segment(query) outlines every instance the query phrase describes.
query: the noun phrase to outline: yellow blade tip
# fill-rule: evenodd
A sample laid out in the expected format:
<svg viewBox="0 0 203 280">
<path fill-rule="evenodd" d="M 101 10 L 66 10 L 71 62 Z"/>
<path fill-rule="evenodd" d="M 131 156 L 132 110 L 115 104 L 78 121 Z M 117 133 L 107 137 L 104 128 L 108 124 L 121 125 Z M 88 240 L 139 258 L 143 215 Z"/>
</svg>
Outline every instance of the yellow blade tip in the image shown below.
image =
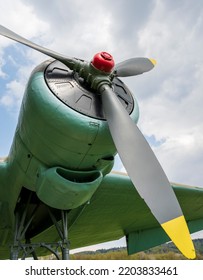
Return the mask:
<svg viewBox="0 0 203 280">
<path fill-rule="evenodd" d="M 181 216 L 176 218 L 162 224 L 161 225 L 162 227 L 174 243 L 184 256 L 188 258 L 188 259 L 192 259 L 196 258 L 196 255 L 193 243 L 191 238 L 190 235 L 184 216 Z"/>
<path fill-rule="evenodd" d="M 158 62 L 154 59 L 150 59 L 151 63 L 155 66 L 157 63 Z"/>
</svg>

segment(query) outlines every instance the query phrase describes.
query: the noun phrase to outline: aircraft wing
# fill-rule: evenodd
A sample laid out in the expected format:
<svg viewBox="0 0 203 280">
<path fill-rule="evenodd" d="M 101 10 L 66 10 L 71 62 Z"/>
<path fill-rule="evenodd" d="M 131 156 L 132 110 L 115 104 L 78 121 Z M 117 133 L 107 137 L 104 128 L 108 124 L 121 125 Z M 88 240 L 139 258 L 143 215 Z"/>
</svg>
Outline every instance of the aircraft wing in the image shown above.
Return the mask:
<svg viewBox="0 0 203 280">
<path fill-rule="evenodd" d="M 69 230 L 70 248 L 72 249 L 119 239 L 126 235 L 127 239 L 128 253 L 130 254 L 138 252 L 169 241 L 168 237 L 154 217 L 147 206 L 144 201 L 139 195 L 132 184 L 130 178 L 124 174 L 112 173 L 106 176 L 98 189 L 88 204 L 79 208 L 72 210 L 69 214 Z M 194 187 L 176 184 L 172 184 L 174 190 L 181 206 L 189 227 L 191 233 L 203 229 L 203 188 Z M 47 239 L 56 240 L 57 236 L 54 227 L 50 228 L 41 233 L 32 240 L 38 241 Z"/>
<path fill-rule="evenodd" d="M 69 231 L 70 249 L 78 248 L 86 246 L 119 239 L 126 235 L 128 251 L 129 255 L 164 243 L 170 240 L 154 217 L 142 198 L 139 195 L 127 175 L 119 173 L 111 173 L 105 177 L 100 186 L 88 203 L 78 208 L 71 210 L 68 215 L 69 219 Z M 191 233 L 198 231 L 203 229 L 203 188 L 189 186 L 176 184 L 171 184 L 174 190 L 181 206 Z M 45 227 L 47 218 L 46 213 L 42 208 L 40 213 L 34 221 L 34 227 L 43 229 L 32 238 L 32 243 L 45 242 L 53 242 L 58 241 L 58 234 L 54 226 Z M 0 258 L 7 258 L 8 254 L 7 249 L 1 248 Z M 41 248 L 40 255 L 47 254 L 47 251 Z"/>
</svg>

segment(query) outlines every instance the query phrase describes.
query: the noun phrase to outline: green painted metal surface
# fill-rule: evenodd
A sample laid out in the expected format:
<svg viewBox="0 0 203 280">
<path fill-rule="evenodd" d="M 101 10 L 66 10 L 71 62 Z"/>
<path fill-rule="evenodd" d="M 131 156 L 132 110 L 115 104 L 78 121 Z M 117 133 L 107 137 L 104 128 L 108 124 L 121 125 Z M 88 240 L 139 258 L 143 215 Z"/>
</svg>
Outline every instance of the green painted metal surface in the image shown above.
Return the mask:
<svg viewBox="0 0 203 280">
<path fill-rule="evenodd" d="M 124 236 L 130 236 L 128 247 L 130 253 L 138 252 L 169 241 L 169 239 L 152 214 L 141 197 L 137 193 L 128 176 L 116 174 L 110 174 L 106 176 L 90 201 L 90 203 L 83 208 L 81 212 L 77 209 L 72 210 L 69 216 L 69 221 L 70 227 L 69 234 L 71 249 L 119 239 Z M 203 229 L 203 188 L 190 187 L 182 185 L 178 186 L 172 185 L 188 223 L 191 233 Z M 38 242 L 46 237 L 48 242 L 53 239 L 57 241 L 57 234 L 53 226 L 33 239 Z"/>
<path fill-rule="evenodd" d="M 124 236 L 128 236 L 128 250 L 130 254 L 167 242 L 168 238 L 144 202 L 140 197 L 133 186 L 128 176 L 119 174 L 108 174 L 103 180 L 101 184 L 89 202 L 89 203 L 72 210 L 69 214 L 69 236 L 71 249 L 96 244 L 103 242 L 119 239 Z M 203 229 L 203 188 L 190 187 L 182 185 L 177 186 L 172 184 L 174 190 L 176 194 L 189 226 L 191 233 Z M 58 240 L 58 235 L 54 226 L 52 226 L 34 237 L 32 242 L 51 242 Z M 43 248 L 40 252 L 42 255 L 47 253 Z"/>
<path fill-rule="evenodd" d="M 36 189 L 37 195 L 41 201 L 50 206 L 59 209 L 64 210 L 73 209 L 78 207 L 87 202 L 92 196 L 96 190 L 99 186 L 103 178 L 102 174 L 99 170 L 91 171 L 73 171 L 69 170 L 59 167 L 55 167 L 47 170 L 38 175 L 38 179 L 36 182 Z"/>
</svg>

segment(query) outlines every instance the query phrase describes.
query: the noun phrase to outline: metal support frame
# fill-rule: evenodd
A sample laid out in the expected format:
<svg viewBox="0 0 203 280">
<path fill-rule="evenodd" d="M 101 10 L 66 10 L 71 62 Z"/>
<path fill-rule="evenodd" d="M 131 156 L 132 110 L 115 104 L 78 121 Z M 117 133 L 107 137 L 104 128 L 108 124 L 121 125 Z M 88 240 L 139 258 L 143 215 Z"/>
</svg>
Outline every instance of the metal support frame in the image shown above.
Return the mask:
<svg viewBox="0 0 203 280">
<path fill-rule="evenodd" d="M 56 228 L 58 233 L 61 240 L 58 244 L 61 249 L 62 255 L 62 260 L 69 260 L 69 250 L 70 244 L 68 240 L 68 210 L 61 210 L 61 224 L 57 221 L 55 217 L 49 207 L 49 214 L 52 220 L 52 221 Z"/>
<path fill-rule="evenodd" d="M 27 231 L 31 224 L 35 215 L 38 205 L 35 206 L 31 214 L 30 213 L 28 218 L 28 210 L 32 194 L 31 192 L 30 195 L 26 203 L 23 208 L 17 208 L 15 212 L 15 223 L 14 240 L 11 246 L 10 251 L 10 260 L 16 260 L 20 258 L 24 260 L 26 257 L 32 256 L 36 261 L 38 258 L 36 252 L 36 248 L 45 248 L 56 257 L 57 260 L 61 259 L 64 260 L 69 260 L 69 251 L 68 230 L 68 210 L 61 210 L 61 219 L 62 220 L 58 221 L 51 209 L 51 208 L 47 206 L 50 217 L 58 232 L 60 241 L 51 243 L 42 242 L 40 243 L 32 243 L 30 239 L 26 235 Z"/>
</svg>

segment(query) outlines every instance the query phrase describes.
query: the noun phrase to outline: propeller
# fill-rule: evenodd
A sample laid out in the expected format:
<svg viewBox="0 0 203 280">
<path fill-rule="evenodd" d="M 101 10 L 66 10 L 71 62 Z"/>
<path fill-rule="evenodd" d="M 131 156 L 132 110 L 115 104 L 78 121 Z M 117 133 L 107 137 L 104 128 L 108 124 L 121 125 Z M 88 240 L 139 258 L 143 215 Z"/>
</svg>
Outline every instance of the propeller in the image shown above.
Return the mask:
<svg viewBox="0 0 203 280">
<path fill-rule="evenodd" d="M 2 35 L 13 40 L 32 48 L 48 56 L 60 61 L 70 68 L 72 70 L 76 62 L 76 59 L 65 56 L 53 51 L 36 44 L 26 39 L 10 30 L 5 27 L 1 25 L 0 26 L 0 35 Z"/>
<path fill-rule="evenodd" d="M 184 255 L 190 258 L 195 258 L 195 251 L 185 219 L 173 190 L 162 168 L 150 147 L 148 143 L 139 129 L 129 116 L 126 110 L 108 85 L 104 85 L 100 89 L 103 107 L 110 131 L 119 155 L 125 168 L 132 182 L 140 195 L 145 201 L 149 208 L 167 234 Z"/>
<path fill-rule="evenodd" d="M 156 62 L 154 59 L 150 59 L 142 57 L 138 58 L 133 58 L 129 59 L 117 64 L 115 68 L 115 75 L 121 77 L 125 77 L 137 75 L 150 71 L 155 66 Z"/>
<path fill-rule="evenodd" d="M 49 56 L 60 61 L 66 65 L 71 69 L 77 72 L 89 82 L 91 75 L 91 83 L 94 87 L 101 95 L 103 109 L 108 123 L 110 132 L 118 152 L 132 182 L 140 195 L 144 200 L 159 223 L 174 243 L 187 258 L 195 259 L 195 251 L 185 219 L 177 199 L 169 182 L 162 168 L 152 150 L 141 132 L 137 126 L 132 120 L 127 112 L 111 88 L 111 81 L 112 77 L 118 76 L 122 77 L 138 75 L 151 70 L 156 64 L 156 60 L 145 58 L 132 58 L 117 64 L 113 71 L 114 63 L 112 56 L 105 52 L 96 54 L 91 63 L 87 65 L 84 61 L 62 55 L 33 43 L 8 29 L 0 25 L 0 34 L 13 40 L 17 41 Z"/>
<path fill-rule="evenodd" d="M 69 57 L 66 56 L 53 51 L 49 49 L 45 48 L 30 41 L 19 35 L 7 28 L 1 25 L 0 26 L 0 35 L 2 35 L 27 46 L 53 58 L 60 61 L 70 68 L 70 69 L 75 70 L 77 69 L 77 64 L 79 63 L 78 59 Z M 144 58 L 132 58 L 117 64 L 115 68 L 114 75 L 115 76 L 124 77 L 129 76 L 138 75 L 151 70 L 154 66 L 156 62 L 152 59 Z"/>
</svg>

